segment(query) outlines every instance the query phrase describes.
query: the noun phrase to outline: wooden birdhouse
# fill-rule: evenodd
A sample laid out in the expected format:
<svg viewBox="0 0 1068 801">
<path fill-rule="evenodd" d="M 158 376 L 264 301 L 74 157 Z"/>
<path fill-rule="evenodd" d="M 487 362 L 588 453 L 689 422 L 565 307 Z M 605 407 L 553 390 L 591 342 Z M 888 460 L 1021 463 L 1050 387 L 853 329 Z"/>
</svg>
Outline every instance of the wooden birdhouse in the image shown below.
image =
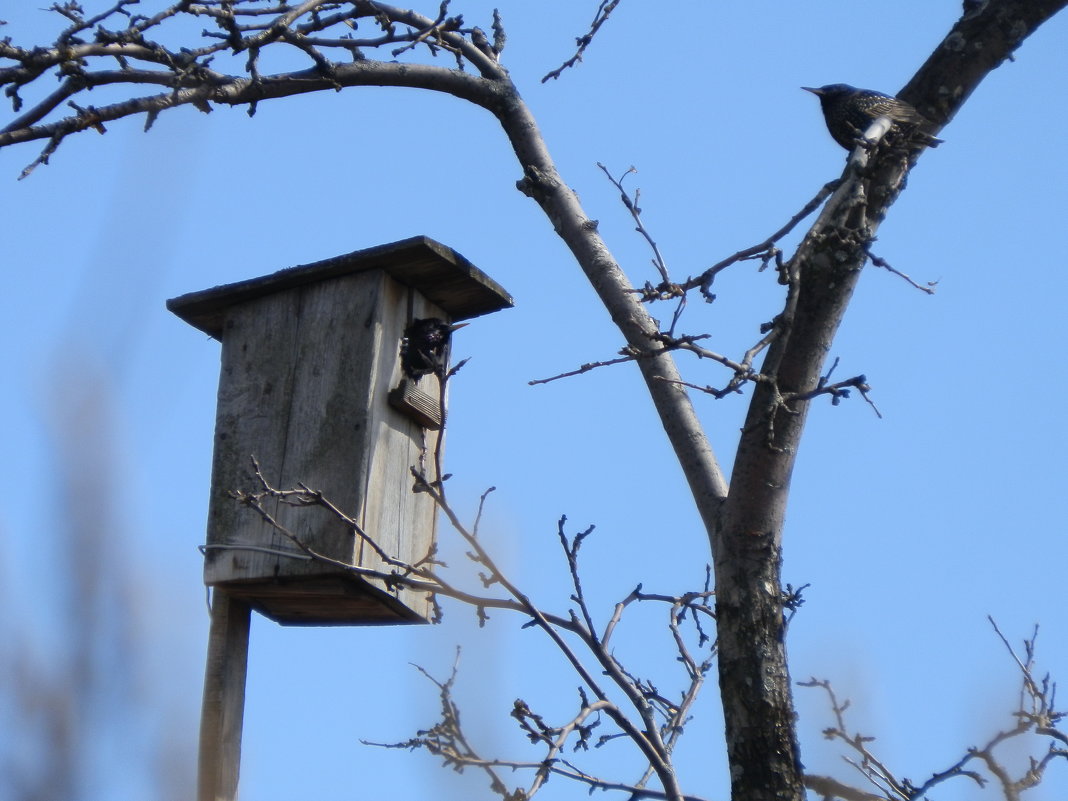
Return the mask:
<svg viewBox="0 0 1068 801">
<path fill-rule="evenodd" d="M 411 563 L 426 556 L 434 540 L 437 511 L 429 495 L 413 491 L 412 466 L 432 466 L 443 410 L 435 375 L 406 378 L 401 368 L 401 340 L 414 321 L 436 318 L 451 324 L 511 306 L 513 300 L 502 288 L 452 249 L 422 236 L 171 299 L 166 306 L 179 317 L 222 343 L 222 353 L 204 572 L 205 582 L 283 624 L 370 624 L 426 621 L 429 608 L 426 594 L 396 589 L 313 558 L 231 495 L 234 490 L 258 490 L 252 467 L 253 456 L 271 487 L 288 490 L 301 484 L 321 492 L 389 554 Z M 267 508 L 276 521 L 315 552 L 351 565 L 389 571 L 363 537 L 320 506 L 295 507 L 273 500 Z"/>
</svg>

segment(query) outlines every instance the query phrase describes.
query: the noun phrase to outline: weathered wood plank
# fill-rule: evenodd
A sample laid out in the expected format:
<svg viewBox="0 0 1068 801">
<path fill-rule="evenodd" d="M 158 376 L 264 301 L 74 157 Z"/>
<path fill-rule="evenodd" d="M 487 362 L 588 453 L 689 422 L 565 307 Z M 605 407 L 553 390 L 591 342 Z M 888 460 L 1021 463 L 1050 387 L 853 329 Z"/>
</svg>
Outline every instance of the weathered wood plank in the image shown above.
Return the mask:
<svg viewBox="0 0 1068 801">
<path fill-rule="evenodd" d="M 411 467 L 431 466 L 439 432 L 424 430 L 416 421 L 394 408 L 388 401 L 389 391 L 401 381 L 399 342 L 411 318 L 445 317 L 445 313 L 420 294 L 391 280 L 385 284 L 384 312 L 381 333 L 384 341 L 373 381 L 374 402 L 371 406 L 372 456 L 362 513 L 363 528 L 390 552 L 412 563 L 426 555 L 434 540 L 437 511 L 432 499 L 424 493 L 414 493 Z M 430 608 L 424 595 L 403 591 L 398 595 L 410 609 L 423 616 L 428 614 Z M 385 567 L 370 548 L 364 547 L 360 554 L 360 563 L 366 566 Z M 420 382 L 429 393 L 439 394 L 436 376 L 424 376 Z"/>
<path fill-rule="evenodd" d="M 384 285 L 390 280 L 383 272 L 377 271 L 351 275 L 301 288 L 298 316 L 290 321 L 292 358 L 296 366 L 287 419 L 277 422 L 285 431 L 285 451 L 279 486 L 294 487 L 301 483 L 321 492 L 350 516 L 360 508 L 372 454 L 373 433 L 370 426 L 374 404 L 373 376 L 383 358 L 381 336 Z M 280 507 L 277 520 L 322 554 L 351 563 L 355 555 L 355 535 L 324 509 Z M 281 575 L 322 574 L 323 566 L 312 561 L 290 566 L 277 565 Z"/>
<path fill-rule="evenodd" d="M 267 480 L 278 486 L 285 455 L 285 428 L 278 423 L 288 418 L 297 366 L 286 350 L 292 348 L 291 334 L 285 321 L 296 319 L 300 300 L 296 294 L 278 294 L 234 307 L 228 315 L 223 343 L 207 532 L 208 548 L 205 555 L 205 582 L 212 586 L 226 581 L 271 575 L 279 557 L 239 548 L 249 545 L 296 552 L 296 547 L 234 501 L 230 493 L 237 489 L 254 489 L 250 457 L 257 457 Z M 275 515 L 278 509 L 272 502 L 268 510 Z"/>
</svg>

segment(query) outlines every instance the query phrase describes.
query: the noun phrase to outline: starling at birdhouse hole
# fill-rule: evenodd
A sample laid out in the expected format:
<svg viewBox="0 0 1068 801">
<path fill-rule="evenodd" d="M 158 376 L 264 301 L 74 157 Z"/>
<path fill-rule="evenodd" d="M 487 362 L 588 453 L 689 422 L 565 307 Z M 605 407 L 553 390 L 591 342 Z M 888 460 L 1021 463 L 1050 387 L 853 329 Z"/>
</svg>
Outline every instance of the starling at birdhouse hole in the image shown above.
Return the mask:
<svg viewBox="0 0 1068 801">
<path fill-rule="evenodd" d="M 935 125 L 908 103 L 897 98 L 875 91 L 856 88 L 846 84 L 831 84 L 819 88 L 801 87 L 819 97 L 827 128 L 837 143 L 848 150 L 853 150 L 865 130 L 881 116 L 885 116 L 914 143 L 934 147 L 943 142 L 928 132 Z"/>
<path fill-rule="evenodd" d="M 425 375 L 442 373 L 446 367 L 448 362 L 448 349 L 452 332 L 467 324 L 449 324 L 436 317 L 414 320 L 405 331 L 401 344 L 401 364 L 404 374 L 415 381 Z"/>
</svg>

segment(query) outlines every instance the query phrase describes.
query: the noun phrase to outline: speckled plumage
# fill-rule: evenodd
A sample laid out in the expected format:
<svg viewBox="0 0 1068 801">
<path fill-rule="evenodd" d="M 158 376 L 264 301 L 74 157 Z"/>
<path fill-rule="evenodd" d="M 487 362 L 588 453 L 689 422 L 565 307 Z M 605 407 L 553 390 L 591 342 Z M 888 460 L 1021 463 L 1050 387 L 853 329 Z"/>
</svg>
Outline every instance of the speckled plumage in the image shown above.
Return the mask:
<svg viewBox="0 0 1068 801">
<path fill-rule="evenodd" d="M 856 147 L 856 141 L 879 116 L 886 116 L 897 127 L 904 129 L 913 141 L 932 147 L 942 142 L 927 131 L 934 125 L 910 104 L 897 98 L 871 90 L 859 89 L 846 84 L 832 84 L 817 88 L 801 87 L 819 97 L 826 124 L 835 141 L 849 151 Z"/>
</svg>

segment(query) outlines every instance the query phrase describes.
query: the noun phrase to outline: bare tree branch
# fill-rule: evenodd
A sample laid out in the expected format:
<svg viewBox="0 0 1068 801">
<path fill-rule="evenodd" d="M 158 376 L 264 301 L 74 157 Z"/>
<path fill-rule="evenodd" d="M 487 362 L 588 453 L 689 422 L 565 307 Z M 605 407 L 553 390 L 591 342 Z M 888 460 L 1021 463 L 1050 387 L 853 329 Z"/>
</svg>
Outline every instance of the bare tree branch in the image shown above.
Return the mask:
<svg viewBox="0 0 1068 801">
<path fill-rule="evenodd" d="M 580 62 L 586 49 L 592 42 L 598 32 L 622 0 L 600 0 L 596 14 L 587 33 L 576 38 L 577 49 L 573 56 L 567 60 L 559 67 L 551 71 L 542 78 L 542 83 L 559 78 L 563 72 Z"/>
<path fill-rule="evenodd" d="M 671 756 L 712 662 L 715 646 L 701 628 L 700 616 L 715 617 L 708 604 L 713 595 L 708 586 L 702 591 L 673 596 L 642 593 L 640 586 L 618 604 L 603 634 L 599 636 L 585 596 L 579 569 L 580 546 L 593 532 L 592 526 L 569 537 L 564 516 L 558 522 L 557 535 L 563 549 L 574 590 L 570 600 L 578 606 L 561 615 L 542 611 L 502 570 L 477 537 L 488 491 L 481 496 L 473 526 L 465 526 L 445 497 L 445 475 L 441 471 L 441 437 L 438 437 L 430 475 L 413 466 L 414 491 L 428 493 L 468 549 L 468 558 L 482 569 L 479 578 L 484 588 L 496 586 L 505 590 L 504 598 L 460 589 L 444 577 L 442 564 L 431 554 L 412 565 L 386 552 L 367 531 L 320 492 L 303 484 L 289 491 L 270 487 L 257 461 L 252 460 L 257 490 L 233 492 L 233 496 L 296 546 L 295 558 L 310 558 L 383 583 L 389 589 L 403 587 L 449 597 L 475 608 L 480 623 L 487 621 L 486 609 L 509 609 L 529 618 L 527 625 L 541 628 L 582 681 L 580 710 L 569 723 L 551 728 L 519 701 L 512 713 L 532 742 L 547 746 L 546 756 L 538 763 L 485 759 L 478 754 L 460 726 L 459 711 L 450 695 L 456 672 L 446 682 L 438 682 L 442 704 L 442 718 L 436 725 L 393 747 L 424 747 L 454 768 L 474 767 L 488 773 L 493 791 L 507 799 L 530 799 L 550 774 L 564 775 L 595 788 L 624 790 L 634 797 L 664 798 L 676 801 L 686 798 L 677 783 Z M 625 669 L 610 646 L 611 636 L 626 607 L 634 601 L 669 604 L 669 628 L 685 671 L 686 686 L 676 703 L 663 696 L 652 683 Z M 314 550 L 276 519 L 265 507 L 266 500 L 276 500 L 295 507 L 322 507 L 368 545 L 390 570 L 367 568 L 328 557 Z M 620 734 L 635 745 L 649 767 L 635 785 L 594 777 L 558 756 L 571 737 L 578 736 L 576 747 L 587 748 L 593 726 L 584 722 L 592 715 L 603 715 L 614 723 Z M 509 791 L 495 767 L 533 768 L 536 774 L 529 789 Z M 708 653 L 698 662 L 692 654 L 680 626 L 689 616 L 697 633 L 697 646 Z M 440 403 L 444 403 L 447 384 L 460 365 L 446 371 L 444 364 L 438 369 Z M 610 698 L 609 688 L 621 693 L 630 712 Z M 663 790 L 647 790 L 644 784 L 655 775 Z M 589 657 L 600 666 L 597 672 L 585 662 Z M 564 638 L 572 634 L 578 645 Z"/>
<path fill-rule="evenodd" d="M 1068 734 L 1058 728 L 1066 714 L 1055 710 L 1055 685 L 1047 675 L 1039 681 L 1033 674 L 1037 626 L 1029 639 L 1024 641 L 1024 657 L 1018 655 L 992 619 L 990 623 L 1021 671 L 1020 701 L 1014 714 L 1016 725 L 993 734 L 982 747 L 971 747 L 953 764 L 932 774 L 927 780 L 918 785 L 905 778 L 901 778 L 875 755 L 870 745 L 875 738 L 857 733 L 849 733 L 844 714 L 851 704 L 839 700 L 829 682 L 813 678 L 798 685 L 823 689 L 828 697 L 836 725 L 824 729 L 825 738 L 843 742 L 856 757 L 844 757 L 846 761 L 861 773 L 879 791 L 879 795 L 871 795 L 825 777 L 806 777 L 806 786 L 823 794 L 826 799 L 840 798 L 846 801 L 917 801 L 926 797 L 932 789 L 953 778 L 967 778 L 981 788 L 987 785 L 991 777 L 997 781 L 1005 801 L 1020 801 L 1023 793 L 1039 784 L 1047 767 L 1057 758 L 1068 759 L 1068 751 L 1057 743 L 1068 745 Z M 1015 779 L 998 751 L 1004 743 L 1034 736 L 1050 738 L 1044 753 L 1028 757 L 1028 767 Z M 975 768 L 969 767 L 973 763 L 981 763 Z"/>
</svg>

